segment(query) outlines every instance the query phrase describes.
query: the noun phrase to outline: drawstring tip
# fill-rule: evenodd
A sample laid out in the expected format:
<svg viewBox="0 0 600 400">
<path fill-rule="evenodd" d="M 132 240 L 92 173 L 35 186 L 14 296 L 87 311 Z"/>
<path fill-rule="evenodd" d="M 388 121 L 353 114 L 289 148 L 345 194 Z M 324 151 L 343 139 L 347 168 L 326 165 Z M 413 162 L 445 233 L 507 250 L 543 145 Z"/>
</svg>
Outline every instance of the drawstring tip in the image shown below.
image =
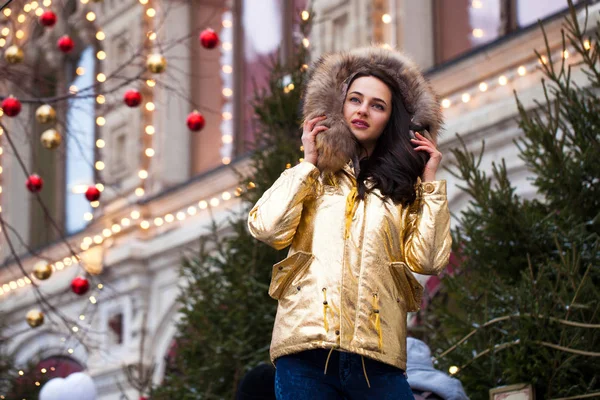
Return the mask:
<svg viewBox="0 0 600 400">
<path fill-rule="evenodd" d="M 364 356 L 361 355 L 361 359 L 362 363 L 363 371 L 368 388 L 371 388 L 367 373 L 365 364 L 364 360 Z"/>
<path fill-rule="evenodd" d="M 327 357 L 324 371 L 324 375 L 326 375 L 328 367 L 328 364 L 330 360 L 331 355 L 334 350 L 334 347 L 332 347 L 329 352 Z"/>
</svg>

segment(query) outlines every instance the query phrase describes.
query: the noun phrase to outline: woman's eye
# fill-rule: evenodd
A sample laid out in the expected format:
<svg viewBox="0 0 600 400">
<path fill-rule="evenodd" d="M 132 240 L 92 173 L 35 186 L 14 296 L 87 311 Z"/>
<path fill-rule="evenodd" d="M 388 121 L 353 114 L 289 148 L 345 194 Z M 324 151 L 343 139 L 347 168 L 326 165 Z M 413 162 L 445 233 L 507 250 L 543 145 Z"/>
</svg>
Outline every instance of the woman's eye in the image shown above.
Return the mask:
<svg viewBox="0 0 600 400">
<path fill-rule="evenodd" d="M 379 110 L 382 111 L 385 109 L 384 106 L 383 106 L 380 104 L 375 104 L 374 107 Z"/>
<path fill-rule="evenodd" d="M 352 97 L 348 100 L 351 102 L 359 102 L 359 99 L 355 97 Z"/>
</svg>

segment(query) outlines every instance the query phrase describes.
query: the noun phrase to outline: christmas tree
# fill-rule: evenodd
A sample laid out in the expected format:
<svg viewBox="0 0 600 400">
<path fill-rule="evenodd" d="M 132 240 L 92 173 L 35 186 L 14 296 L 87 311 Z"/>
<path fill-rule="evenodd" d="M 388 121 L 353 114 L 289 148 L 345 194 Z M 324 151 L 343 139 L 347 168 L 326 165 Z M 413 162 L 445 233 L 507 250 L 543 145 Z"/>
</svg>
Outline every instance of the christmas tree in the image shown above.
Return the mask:
<svg viewBox="0 0 600 400">
<path fill-rule="evenodd" d="M 564 22 L 563 51 L 570 49 L 571 58 L 553 56 L 546 39 L 546 55 L 537 54 L 545 77 L 542 81 L 545 97 L 535 110 L 527 110 L 517 98 L 521 136 L 516 142 L 520 157 L 534 176 L 532 182 L 538 193 L 537 199 L 530 200 L 520 197 L 508 178 L 505 163 L 493 164 L 491 176 L 480 169 L 481 157 L 470 152 L 465 145 L 452 151 L 455 161 L 449 172 L 462 181 L 463 189 L 471 198 L 469 205 L 461 214 L 459 224 L 453 231 L 456 259 L 452 271 L 442 279 L 442 288 L 423 317 L 429 342 L 435 351 L 439 368 L 448 370 L 459 378 L 472 399 L 489 399 L 488 390 L 498 386 L 522 383 L 532 384 L 538 399 L 590 397 L 593 393 L 600 396 L 600 239 L 600 102 L 597 96 L 600 81 L 598 37 L 600 26 L 592 39 L 585 36 L 586 29 L 578 23 L 576 11 L 570 1 L 570 11 Z M 573 76 L 576 71 L 583 72 L 587 80 L 586 85 L 576 84 Z"/>
<path fill-rule="evenodd" d="M 241 201 L 240 207 L 223 223 L 214 222 L 209 234 L 201 238 L 199 251 L 184 258 L 181 273 L 185 281 L 179 299 L 183 318 L 178 325 L 178 335 L 176 339 L 176 355 L 170 360 L 163 383 L 152 394 L 152 399 L 221 399 L 234 398 L 237 387 L 244 374 L 251 368 L 262 362 L 269 362 L 269 347 L 277 303 L 267 295 L 272 265 L 286 257 L 283 253 L 255 240 L 247 231 L 247 216 L 251 207 L 274 182 L 284 169 L 297 163 L 302 154 L 300 146 L 301 106 L 301 94 L 305 79 L 306 50 L 301 45 L 290 63 L 283 64 L 275 61 L 267 90 L 257 93 L 254 109 L 259 127 L 255 144 L 256 148 L 250 160 L 251 176 L 240 173 L 240 186 L 236 192 Z M 306 23 L 301 29 L 308 29 Z"/>
</svg>

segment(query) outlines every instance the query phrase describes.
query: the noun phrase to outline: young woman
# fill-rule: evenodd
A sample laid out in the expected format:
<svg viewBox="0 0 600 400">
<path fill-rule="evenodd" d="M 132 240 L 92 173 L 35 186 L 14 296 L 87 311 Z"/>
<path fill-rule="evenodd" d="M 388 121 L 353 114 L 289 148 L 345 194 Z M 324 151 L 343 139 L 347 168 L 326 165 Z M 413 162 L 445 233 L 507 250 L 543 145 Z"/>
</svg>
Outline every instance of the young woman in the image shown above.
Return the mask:
<svg viewBox="0 0 600 400">
<path fill-rule="evenodd" d="M 322 57 L 314 66 L 305 95 L 303 143 L 305 156 L 303 162 L 285 171 L 249 213 L 249 229 L 254 237 L 278 249 L 290 246 L 288 257 L 274 266 L 269 294 L 279 301 L 271 345 L 271 357 L 276 366 L 276 394 L 279 399 L 413 399 L 406 378 L 406 312 L 419 310 L 422 288 L 411 273 L 438 274 L 447 264 L 451 247 L 450 224 L 445 181 L 436 181 L 436 172 L 442 156 L 435 144 L 441 121 L 441 109 L 434 93 L 417 68 L 399 52 L 371 47 Z"/>
</svg>

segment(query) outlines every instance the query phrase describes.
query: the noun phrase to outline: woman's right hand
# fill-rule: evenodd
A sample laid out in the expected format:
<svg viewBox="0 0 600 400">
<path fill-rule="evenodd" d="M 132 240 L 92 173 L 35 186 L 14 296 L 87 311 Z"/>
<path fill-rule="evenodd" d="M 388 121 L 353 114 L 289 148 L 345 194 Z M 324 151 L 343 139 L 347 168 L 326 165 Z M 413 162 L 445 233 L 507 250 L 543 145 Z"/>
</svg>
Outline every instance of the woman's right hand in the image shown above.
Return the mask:
<svg viewBox="0 0 600 400">
<path fill-rule="evenodd" d="M 329 128 L 325 126 L 316 126 L 317 123 L 326 119 L 326 116 L 320 116 L 304 122 L 302 138 L 302 142 L 304 150 L 304 160 L 311 163 L 316 166 L 317 165 L 318 153 L 316 147 L 316 137 L 319 133 L 324 131 Z"/>
</svg>

